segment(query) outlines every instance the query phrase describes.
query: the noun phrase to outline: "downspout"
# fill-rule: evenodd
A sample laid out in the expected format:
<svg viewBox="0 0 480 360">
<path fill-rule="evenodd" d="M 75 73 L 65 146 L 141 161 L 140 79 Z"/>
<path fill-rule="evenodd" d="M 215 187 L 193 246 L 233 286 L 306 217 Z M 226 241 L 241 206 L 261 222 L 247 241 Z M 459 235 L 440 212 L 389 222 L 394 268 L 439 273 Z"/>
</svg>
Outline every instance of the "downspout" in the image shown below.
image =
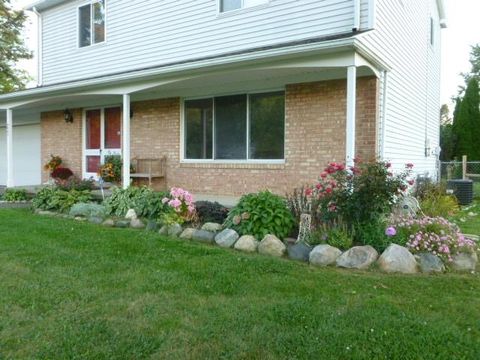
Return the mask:
<svg viewBox="0 0 480 360">
<path fill-rule="evenodd" d="M 388 81 L 388 73 L 387 71 L 383 71 L 383 83 L 382 106 L 382 112 L 380 122 L 381 120 L 381 130 L 380 153 L 380 158 L 385 161 L 385 143 L 386 131 L 387 109 L 387 103 Z"/>
<path fill-rule="evenodd" d="M 354 14 L 352 31 L 358 31 L 360 30 L 361 12 L 361 0 L 353 0 L 353 8 Z"/>
<path fill-rule="evenodd" d="M 39 87 L 43 85 L 43 32 L 42 15 L 37 11 L 36 7 L 32 7 L 33 14 L 34 12 L 37 17 L 37 22 L 38 32 L 37 30 L 38 37 L 37 60 L 37 69 L 38 73 L 37 78 L 37 86 Z"/>
</svg>

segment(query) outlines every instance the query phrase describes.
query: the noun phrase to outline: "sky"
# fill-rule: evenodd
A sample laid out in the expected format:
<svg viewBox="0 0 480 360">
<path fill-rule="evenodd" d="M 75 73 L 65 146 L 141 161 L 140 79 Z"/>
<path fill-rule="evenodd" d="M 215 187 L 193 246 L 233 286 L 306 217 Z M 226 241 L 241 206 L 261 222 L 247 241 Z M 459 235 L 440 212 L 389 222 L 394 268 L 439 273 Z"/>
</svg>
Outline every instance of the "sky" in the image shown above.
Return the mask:
<svg viewBox="0 0 480 360">
<path fill-rule="evenodd" d="M 457 94 L 458 87 L 463 84 L 463 79 L 460 75 L 461 72 L 468 72 L 470 69 L 469 56 L 471 45 L 480 44 L 480 30 L 476 29 L 480 12 L 480 0 L 445 0 L 447 16 L 447 22 L 448 28 L 442 30 L 442 79 L 441 104 L 448 104 L 452 109 L 452 103 L 451 98 Z M 37 25 L 35 15 L 31 14 L 25 30 L 25 40 L 27 45 L 35 54 L 38 34 L 37 33 Z M 37 62 L 35 57 L 34 59 L 20 62 L 17 67 L 26 69 L 35 80 L 37 73 Z M 29 4 L 33 2 L 32 0 L 12 0 L 12 4 L 17 7 L 21 7 Z M 32 81 L 30 85 L 35 86 L 36 82 Z"/>
</svg>

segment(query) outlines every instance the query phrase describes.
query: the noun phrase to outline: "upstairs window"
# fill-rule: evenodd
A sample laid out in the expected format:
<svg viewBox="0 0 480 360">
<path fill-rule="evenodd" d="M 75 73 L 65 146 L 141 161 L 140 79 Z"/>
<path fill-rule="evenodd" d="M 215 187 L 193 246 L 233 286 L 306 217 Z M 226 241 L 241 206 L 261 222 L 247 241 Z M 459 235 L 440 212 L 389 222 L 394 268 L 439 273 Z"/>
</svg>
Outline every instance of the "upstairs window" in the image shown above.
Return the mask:
<svg viewBox="0 0 480 360">
<path fill-rule="evenodd" d="M 79 12 L 78 16 L 79 20 L 79 46 L 84 47 L 103 42 L 105 41 L 105 0 L 101 0 L 97 1 L 93 1 L 86 5 L 79 7 Z"/>
<path fill-rule="evenodd" d="M 269 2 L 269 0 L 220 0 L 220 11 L 222 12 L 226 12 L 254 6 L 264 4 Z"/>
</svg>

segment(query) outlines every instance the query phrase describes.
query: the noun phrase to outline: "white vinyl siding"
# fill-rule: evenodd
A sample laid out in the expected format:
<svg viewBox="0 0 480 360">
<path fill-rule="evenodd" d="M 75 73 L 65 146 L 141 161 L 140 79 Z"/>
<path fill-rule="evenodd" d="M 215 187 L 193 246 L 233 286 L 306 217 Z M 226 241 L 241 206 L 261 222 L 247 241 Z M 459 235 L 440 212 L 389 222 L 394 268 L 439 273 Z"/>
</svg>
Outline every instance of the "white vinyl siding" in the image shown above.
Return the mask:
<svg viewBox="0 0 480 360">
<path fill-rule="evenodd" d="M 414 163 L 416 172 L 435 176 L 436 159 L 434 155 L 425 156 L 425 141 L 429 140 L 432 152 L 439 146 L 440 73 L 440 39 L 434 39 L 434 46 L 430 42 L 430 22 L 433 17 L 435 37 L 439 37 L 440 31 L 439 16 L 435 0 L 421 1 L 411 0 L 377 1 L 376 10 L 376 30 L 363 36 L 361 40 L 392 67 L 388 75 L 388 82 L 386 92 L 386 109 L 380 109 L 386 112 L 383 144 L 384 158 L 390 160 L 399 169 L 406 162 Z"/>
<path fill-rule="evenodd" d="M 166 0 L 162 1 L 144 0 L 135 1 L 134 7 L 130 1 L 109 0 L 107 4 L 107 25 L 108 41 L 101 46 L 78 48 L 76 20 L 78 7 L 86 2 L 72 1 L 47 10 L 43 14 L 43 79 L 45 84 L 50 84 L 143 68 L 219 55 L 282 43 L 351 32 L 353 25 L 353 0 L 272 0 L 265 4 L 240 11 L 218 14 L 218 0 L 204 0 L 186 1 Z M 369 11 L 368 6 L 371 0 L 361 0 L 361 28 L 365 29 L 368 24 Z"/>
</svg>

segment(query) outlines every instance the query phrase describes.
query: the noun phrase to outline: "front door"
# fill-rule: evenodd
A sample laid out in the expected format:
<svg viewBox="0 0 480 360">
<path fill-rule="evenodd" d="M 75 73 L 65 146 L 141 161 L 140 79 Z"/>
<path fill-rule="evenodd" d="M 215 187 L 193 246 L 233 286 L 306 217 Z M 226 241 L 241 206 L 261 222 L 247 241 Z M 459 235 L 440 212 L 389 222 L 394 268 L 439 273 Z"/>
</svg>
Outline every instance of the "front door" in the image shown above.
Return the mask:
<svg viewBox="0 0 480 360">
<path fill-rule="evenodd" d="M 121 155 L 121 108 L 118 107 L 86 110 L 84 116 L 84 159 L 83 174 L 84 178 L 88 178 L 92 177 L 98 180 L 98 170 L 100 165 L 104 162 L 105 156 L 112 155 Z"/>
</svg>

